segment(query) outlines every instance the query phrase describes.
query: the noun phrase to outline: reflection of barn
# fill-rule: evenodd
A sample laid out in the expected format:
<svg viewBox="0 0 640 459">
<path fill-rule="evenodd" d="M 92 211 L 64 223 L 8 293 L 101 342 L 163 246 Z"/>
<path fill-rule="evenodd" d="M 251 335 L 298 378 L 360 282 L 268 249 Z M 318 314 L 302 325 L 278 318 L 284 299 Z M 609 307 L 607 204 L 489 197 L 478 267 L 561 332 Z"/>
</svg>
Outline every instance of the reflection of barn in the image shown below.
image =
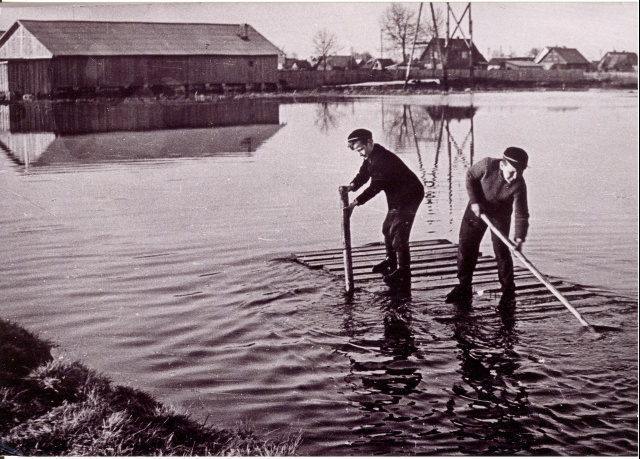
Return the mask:
<svg viewBox="0 0 640 459">
<path fill-rule="evenodd" d="M 279 124 L 279 104 L 274 101 L 250 99 L 235 99 L 210 103 L 158 102 L 122 102 L 114 103 L 104 102 L 82 103 L 45 101 L 11 104 L 0 108 L 0 128 L 14 133 L 41 132 L 51 132 L 59 136 L 93 133 L 98 132 L 159 130 L 185 128 L 198 128 L 258 124 Z"/>
<path fill-rule="evenodd" d="M 250 156 L 257 147 L 275 134 L 282 127 L 279 123 L 279 107 L 276 102 L 249 100 L 235 100 L 227 103 L 205 104 L 119 104 L 115 105 L 90 103 L 84 104 L 46 102 L 4 105 L 0 107 L 0 124 L 6 131 L 0 133 L 0 148 L 18 164 L 28 166 L 44 166 L 58 164 L 75 165 L 171 158 L 192 158 L 216 156 Z"/>
<path fill-rule="evenodd" d="M 134 92 L 143 88 L 179 88 L 191 91 L 213 89 L 218 90 L 224 85 L 243 85 L 260 88 L 277 83 L 277 63 L 279 50 L 249 25 L 112 22 L 18 20 L 0 39 L 0 93 L 43 96 L 110 89 Z"/>
<path fill-rule="evenodd" d="M 458 121 L 465 119 L 472 119 L 477 111 L 477 107 L 473 106 L 457 106 L 440 105 L 436 106 L 426 106 L 425 110 L 429 115 L 432 120 L 436 121 L 449 120 L 449 121 L 454 119 Z"/>
</svg>

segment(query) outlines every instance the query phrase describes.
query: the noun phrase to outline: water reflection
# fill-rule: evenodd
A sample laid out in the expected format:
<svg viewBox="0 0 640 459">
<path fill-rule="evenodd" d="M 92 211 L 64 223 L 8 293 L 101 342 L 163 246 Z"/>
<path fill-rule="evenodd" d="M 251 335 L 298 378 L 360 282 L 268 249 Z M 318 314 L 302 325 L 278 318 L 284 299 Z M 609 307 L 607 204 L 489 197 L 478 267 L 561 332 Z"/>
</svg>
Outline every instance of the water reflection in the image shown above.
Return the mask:
<svg viewBox="0 0 640 459">
<path fill-rule="evenodd" d="M 123 102 L 70 103 L 49 101 L 13 104 L 0 106 L 0 147 L 15 163 L 26 168 L 66 164 L 77 165 L 180 157 L 237 156 L 251 156 L 258 146 L 274 135 L 282 127 L 279 120 L 279 104 L 274 101 L 241 99 L 209 103 Z"/>
<path fill-rule="evenodd" d="M 414 305 L 408 296 L 385 296 L 372 299 L 370 304 L 347 303 L 343 309 L 344 315 L 343 324 L 345 333 L 350 337 L 348 355 L 351 371 L 343 378 L 351 392 L 346 398 L 362 413 L 358 427 L 352 431 L 358 438 L 358 453 L 373 453 L 380 451 L 378 442 L 386 443 L 400 449 L 412 436 L 414 432 L 424 430 L 424 425 L 416 420 L 423 416 L 427 408 L 417 401 L 425 390 L 423 386 L 423 369 L 425 357 L 420 347 L 413 324 Z"/>
<path fill-rule="evenodd" d="M 517 339 L 515 313 L 515 308 L 499 309 L 500 323 L 491 322 L 485 323 L 474 315 L 469 306 L 457 307 L 454 316 L 454 338 L 457 343 L 461 381 L 453 385 L 451 397 L 447 403 L 447 411 L 453 418 L 451 422 L 458 428 L 453 432 L 457 437 L 465 440 L 461 447 L 462 452 L 466 454 L 512 454 L 528 450 L 533 446 L 534 436 L 519 419 L 530 419 L 531 410 L 526 387 L 516 382 L 514 374 L 520 366 L 520 356 L 514 349 Z"/>
<path fill-rule="evenodd" d="M 391 105 L 381 102 L 382 129 L 393 150 L 402 155 L 417 155 L 419 175 L 425 187 L 425 202 L 429 218 L 439 218 L 443 215 L 454 215 L 455 199 L 458 190 L 454 189 L 455 176 L 463 176 L 473 163 L 475 151 L 474 138 L 474 117 L 477 111 L 476 106 L 430 105 Z M 447 209 L 437 207 L 438 202 L 446 202 Z M 446 195 L 446 201 L 441 198 Z"/>
<path fill-rule="evenodd" d="M 358 427 L 352 431 L 361 439 L 357 441 L 360 453 L 375 452 L 382 442 L 392 445 L 396 452 L 409 450 L 422 453 L 509 454 L 532 450 L 535 440 L 531 427 L 520 420 L 531 419 L 531 409 L 526 386 L 517 381 L 516 373 L 520 367 L 520 355 L 514 349 L 518 342 L 516 312 L 514 307 L 499 309 L 496 313 L 459 306 L 445 322 L 450 324 L 455 348 L 436 338 L 426 326 L 426 317 L 419 312 L 420 306 L 412 301 L 412 297 L 380 296 L 370 300 L 370 304 L 350 298 L 342 307 L 344 331 L 350 342 L 344 349 L 351 369 L 344 379 L 351 392 L 346 398 L 362 413 Z M 445 437 L 455 439 L 446 448 L 430 446 L 427 438 L 440 439 Z M 460 364 L 458 370 L 444 363 L 453 357 L 453 351 Z M 442 400 L 443 389 L 449 399 Z M 441 386 L 447 380 L 450 386 Z"/>
<path fill-rule="evenodd" d="M 350 354 L 351 366 L 351 373 L 345 379 L 355 392 L 376 396 L 359 400 L 366 411 L 385 411 L 384 406 L 390 404 L 397 404 L 402 396 L 410 394 L 421 381 L 422 377 L 415 362 L 410 362 L 418 350 L 415 343 L 411 322 L 412 318 L 410 297 L 398 299 L 394 298 L 383 302 L 379 307 L 383 315 L 383 332 L 382 337 L 369 339 L 354 335 L 351 343 L 362 349 L 369 349 L 376 348 L 375 353 L 371 352 L 360 355 Z"/>
<path fill-rule="evenodd" d="M 341 110 L 346 106 L 352 106 L 354 103 L 334 102 L 330 102 L 321 102 L 316 105 L 315 122 L 316 127 L 323 133 L 328 133 L 341 127 L 339 121 L 347 115 Z"/>
</svg>

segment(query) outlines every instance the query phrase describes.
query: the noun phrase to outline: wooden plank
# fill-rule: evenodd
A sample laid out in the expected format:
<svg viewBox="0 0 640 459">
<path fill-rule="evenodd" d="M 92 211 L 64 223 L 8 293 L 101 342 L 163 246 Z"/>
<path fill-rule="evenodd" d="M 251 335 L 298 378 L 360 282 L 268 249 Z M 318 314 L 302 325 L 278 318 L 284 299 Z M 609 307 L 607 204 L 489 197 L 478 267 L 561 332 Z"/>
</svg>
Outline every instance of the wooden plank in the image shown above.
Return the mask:
<svg viewBox="0 0 640 459">
<path fill-rule="evenodd" d="M 425 277 L 419 278 L 414 278 L 418 287 L 424 290 L 430 290 L 451 288 L 459 284 L 459 282 L 456 276 L 452 275 L 445 278 L 431 279 Z M 481 290 L 484 285 L 499 285 L 498 281 L 497 272 L 497 271 L 486 276 L 474 276 L 473 287 L 476 290 Z M 535 277 L 526 273 L 514 273 L 514 278 L 516 281 L 516 286 L 519 279 L 523 278 L 528 279 L 535 279 Z"/>
<path fill-rule="evenodd" d="M 341 253 L 328 253 L 311 256 L 301 257 L 296 257 L 297 260 L 302 263 L 318 263 L 326 261 L 336 260 L 343 255 Z M 411 253 L 434 252 L 439 252 L 441 251 L 450 252 L 458 250 L 457 246 L 441 244 L 443 245 L 423 246 L 416 247 L 411 249 Z M 361 250 L 353 249 L 351 252 L 354 259 L 371 258 L 384 258 L 386 255 L 384 248 L 380 249 L 374 250 Z"/>
<path fill-rule="evenodd" d="M 330 255 L 326 255 L 314 257 L 305 257 L 296 259 L 301 263 L 315 265 L 325 263 L 337 263 L 342 256 L 342 254 L 332 254 Z M 372 251 L 352 251 L 352 258 L 355 260 L 374 260 L 378 261 L 384 258 L 386 254 L 384 250 L 374 252 Z M 457 247 L 449 247 L 441 246 L 433 249 L 425 248 L 420 248 L 412 249 L 412 254 L 427 254 L 450 253 L 457 253 Z"/>
<path fill-rule="evenodd" d="M 450 253 L 445 253 L 447 252 L 427 256 L 425 255 L 418 257 L 413 257 L 411 265 L 412 267 L 412 272 L 415 272 L 418 267 L 423 267 L 426 265 L 434 267 L 448 266 L 456 263 L 456 252 Z M 373 265 L 381 260 L 379 257 L 370 261 L 353 263 L 354 269 L 358 269 L 361 271 L 370 272 Z M 310 264 L 311 267 L 319 267 L 319 266 L 328 271 L 333 271 L 341 266 L 339 262 L 333 262 L 325 264 Z"/>
<path fill-rule="evenodd" d="M 410 247 L 418 247 L 442 244 L 452 245 L 454 244 L 445 239 L 434 239 L 432 240 L 426 240 L 410 242 Z M 334 253 L 341 254 L 341 249 L 326 249 L 324 250 L 320 250 L 301 252 L 292 255 L 296 258 L 327 254 L 328 253 Z M 375 242 L 352 248 L 355 250 L 359 250 L 380 249 L 384 250 L 384 243 L 379 242 Z"/>
</svg>

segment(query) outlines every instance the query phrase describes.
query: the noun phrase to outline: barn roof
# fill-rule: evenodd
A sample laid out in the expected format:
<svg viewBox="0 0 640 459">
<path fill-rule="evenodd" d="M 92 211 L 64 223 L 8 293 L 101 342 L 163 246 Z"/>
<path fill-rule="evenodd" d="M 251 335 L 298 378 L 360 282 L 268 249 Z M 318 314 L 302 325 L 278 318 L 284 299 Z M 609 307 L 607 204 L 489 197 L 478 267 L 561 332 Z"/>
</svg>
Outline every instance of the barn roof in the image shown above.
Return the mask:
<svg viewBox="0 0 640 459">
<path fill-rule="evenodd" d="M 554 52 L 563 60 L 565 64 L 587 64 L 591 63 L 575 48 L 558 47 L 546 47 L 536 58 L 535 62 L 539 63 L 545 60 L 547 56 Z"/>
<path fill-rule="evenodd" d="M 204 24 L 182 23 L 68 21 L 18 20 L 0 40 L 0 48 L 15 32 L 21 26 L 55 56 L 94 55 L 245 55 L 277 55 L 281 51 L 248 24 Z"/>
<path fill-rule="evenodd" d="M 598 64 L 598 67 L 602 69 L 616 69 L 621 67 L 634 66 L 638 66 L 638 58 L 636 53 L 630 52 L 617 52 L 607 52 Z"/>
<path fill-rule="evenodd" d="M 420 61 L 424 61 L 428 56 L 428 52 L 433 48 L 438 49 L 439 45 L 443 50 L 448 47 L 448 50 L 456 52 L 469 50 L 468 43 L 464 39 L 456 38 L 452 38 L 447 41 L 445 38 L 433 38 L 427 45 L 419 59 Z M 488 63 L 483 55 L 479 51 L 475 45 L 475 43 L 472 43 L 472 59 L 475 64 L 486 64 Z"/>
</svg>

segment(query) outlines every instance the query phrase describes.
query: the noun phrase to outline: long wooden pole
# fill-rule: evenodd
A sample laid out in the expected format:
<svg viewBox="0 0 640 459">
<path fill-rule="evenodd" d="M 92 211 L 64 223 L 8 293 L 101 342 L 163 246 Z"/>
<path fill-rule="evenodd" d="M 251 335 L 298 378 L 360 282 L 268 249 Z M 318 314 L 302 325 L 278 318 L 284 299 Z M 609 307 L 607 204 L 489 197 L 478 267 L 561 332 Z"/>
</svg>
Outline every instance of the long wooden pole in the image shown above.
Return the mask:
<svg viewBox="0 0 640 459">
<path fill-rule="evenodd" d="M 591 327 L 582 317 L 579 313 L 568 301 L 546 278 L 541 272 L 537 270 L 533 264 L 517 249 L 515 243 L 502 234 L 492 223 L 488 217 L 484 214 L 481 214 L 480 217 L 488 226 L 492 232 L 498 236 L 521 261 L 561 302 L 580 322 L 584 326 Z"/>
<path fill-rule="evenodd" d="M 350 220 L 351 210 L 346 208 L 349 204 L 348 197 L 348 186 L 340 186 L 339 190 L 342 213 L 342 233 L 343 255 L 345 274 L 345 289 L 347 293 L 352 293 L 354 289 L 354 281 L 352 263 L 351 243 Z"/>
<path fill-rule="evenodd" d="M 421 15 L 423 4 L 421 1 L 419 8 L 418 17 L 416 25 L 416 28 L 414 36 L 412 48 L 409 60 L 407 64 L 407 68 L 403 90 L 406 90 L 407 88 L 408 81 L 410 77 L 410 72 L 417 40 L 418 35 L 420 26 Z"/>
</svg>

